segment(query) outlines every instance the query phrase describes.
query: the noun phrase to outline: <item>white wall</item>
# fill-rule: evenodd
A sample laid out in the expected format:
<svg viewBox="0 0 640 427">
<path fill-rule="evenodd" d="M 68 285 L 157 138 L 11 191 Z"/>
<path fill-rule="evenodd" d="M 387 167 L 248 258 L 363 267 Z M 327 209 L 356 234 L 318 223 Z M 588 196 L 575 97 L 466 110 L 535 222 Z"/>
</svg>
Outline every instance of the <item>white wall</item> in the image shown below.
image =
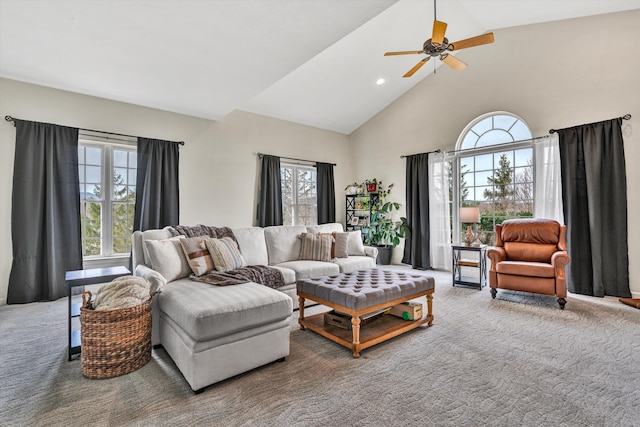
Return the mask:
<svg viewBox="0 0 640 427">
<path fill-rule="evenodd" d="M 181 223 L 186 224 L 206 223 L 210 225 L 247 226 L 254 224 L 256 192 L 257 152 L 276 155 L 336 163 L 335 173 L 336 187 L 340 189 L 352 180 L 348 149 L 348 136 L 243 112 L 235 112 L 218 122 L 43 87 L 0 78 L 0 117 L 7 115 L 22 119 L 171 140 L 184 140 L 186 144 L 180 148 L 180 161 Z M 0 158 L 0 275 L 0 304 L 6 303 L 7 288 L 12 260 L 11 231 L 11 201 L 15 139 L 15 129 L 11 123 L 0 121 L 0 142 L 3 152 Z M 337 220 L 344 221 L 344 199 L 338 190 L 336 200 Z"/>
<path fill-rule="evenodd" d="M 487 112 L 504 110 L 517 114 L 528 123 L 534 136 L 547 135 L 550 128 L 560 128 L 609 119 L 631 113 L 633 120 L 623 122 L 628 186 L 628 213 L 640 211 L 640 124 L 640 18 L 640 10 L 613 14 L 506 29 L 495 31 L 495 44 L 461 51 L 458 55 L 469 67 L 458 74 L 444 65 L 352 134 L 353 152 L 358 153 L 355 165 L 358 176 L 376 176 L 386 182 L 396 182 L 398 201 L 404 202 L 405 182 L 405 163 L 399 156 L 438 149 L 453 150 L 459 134 L 470 121 Z M 640 222 L 629 216 L 629 254 L 630 286 L 635 298 L 640 296 Z M 393 259 L 398 260 L 400 255 L 398 247 Z M 430 71 L 427 65 L 418 74 Z"/>
</svg>

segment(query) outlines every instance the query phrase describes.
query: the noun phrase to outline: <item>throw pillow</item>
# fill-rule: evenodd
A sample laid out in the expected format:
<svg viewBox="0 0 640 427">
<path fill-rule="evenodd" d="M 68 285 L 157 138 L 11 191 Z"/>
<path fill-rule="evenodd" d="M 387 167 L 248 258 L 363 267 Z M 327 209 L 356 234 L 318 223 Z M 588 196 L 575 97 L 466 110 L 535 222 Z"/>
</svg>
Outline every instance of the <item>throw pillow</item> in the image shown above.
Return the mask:
<svg viewBox="0 0 640 427">
<path fill-rule="evenodd" d="M 196 276 L 200 276 L 214 269 L 214 264 L 206 245 L 200 245 L 209 238 L 204 236 L 200 236 L 198 237 L 192 237 L 180 239 L 180 243 L 191 269 Z"/>
<path fill-rule="evenodd" d="M 335 241 L 333 246 L 334 256 L 336 258 L 348 258 L 348 245 L 350 233 L 346 232 L 334 232 L 333 235 Z"/>
<path fill-rule="evenodd" d="M 298 260 L 311 260 L 329 262 L 331 259 L 331 249 L 333 238 L 330 234 L 317 234 L 303 233 L 300 235 L 301 241 L 301 248 Z"/>
<path fill-rule="evenodd" d="M 169 282 L 186 277 L 191 273 L 191 270 L 185 256 L 179 241 L 185 237 L 182 236 L 159 240 L 147 240 L 145 243 L 151 264 L 152 269 L 159 273 Z"/>
<path fill-rule="evenodd" d="M 246 267 L 247 265 L 239 250 L 237 243 L 230 237 L 224 237 L 219 239 L 215 238 L 208 238 L 205 242 L 207 248 L 213 261 L 216 271 L 224 272 L 241 268 Z"/>
<path fill-rule="evenodd" d="M 348 247 L 348 256 L 365 256 L 364 246 L 362 240 L 361 232 L 358 230 L 349 232 Z"/>
</svg>

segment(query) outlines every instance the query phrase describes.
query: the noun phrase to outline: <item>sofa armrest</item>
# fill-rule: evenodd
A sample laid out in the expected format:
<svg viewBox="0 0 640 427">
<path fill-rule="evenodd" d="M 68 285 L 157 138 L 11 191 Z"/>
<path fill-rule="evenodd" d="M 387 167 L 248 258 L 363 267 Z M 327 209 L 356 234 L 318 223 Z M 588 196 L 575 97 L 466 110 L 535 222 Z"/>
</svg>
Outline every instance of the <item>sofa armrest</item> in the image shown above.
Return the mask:
<svg viewBox="0 0 640 427">
<path fill-rule="evenodd" d="M 368 246 L 364 246 L 365 255 L 372 258 L 377 259 L 378 254 L 378 250 L 376 247 Z"/>
<path fill-rule="evenodd" d="M 150 292 L 153 294 L 157 292 L 161 292 L 163 288 L 167 282 L 165 278 L 161 274 L 154 270 L 144 265 L 137 265 L 134 271 L 134 276 L 141 277 L 149 281 L 150 285 Z"/>
</svg>

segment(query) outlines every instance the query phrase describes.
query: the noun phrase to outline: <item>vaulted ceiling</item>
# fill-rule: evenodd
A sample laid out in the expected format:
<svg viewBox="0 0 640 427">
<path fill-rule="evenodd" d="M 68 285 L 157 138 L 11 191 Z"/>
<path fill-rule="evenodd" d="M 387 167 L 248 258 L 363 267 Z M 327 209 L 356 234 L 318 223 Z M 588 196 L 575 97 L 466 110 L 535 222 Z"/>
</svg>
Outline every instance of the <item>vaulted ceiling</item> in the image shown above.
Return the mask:
<svg viewBox="0 0 640 427">
<path fill-rule="evenodd" d="M 0 76 L 60 89 L 216 120 L 237 109 L 349 134 L 421 80 L 430 76 L 439 61 L 433 61 L 410 78 L 401 78 L 422 57 L 415 55 L 383 57 L 385 51 L 420 50 L 424 41 L 430 37 L 434 13 L 433 0 L 130 0 L 124 1 L 102 0 L 0 0 Z M 448 23 L 447 36 L 452 42 L 501 28 L 640 8 L 639 0 L 440 0 L 437 4 L 437 19 Z M 495 43 L 473 49 L 501 49 L 498 37 Z M 387 80 L 382 86 L 374 84 L 381 76 Z M 464 50 L 456 54 L 464 61 Z"/>
</svg>

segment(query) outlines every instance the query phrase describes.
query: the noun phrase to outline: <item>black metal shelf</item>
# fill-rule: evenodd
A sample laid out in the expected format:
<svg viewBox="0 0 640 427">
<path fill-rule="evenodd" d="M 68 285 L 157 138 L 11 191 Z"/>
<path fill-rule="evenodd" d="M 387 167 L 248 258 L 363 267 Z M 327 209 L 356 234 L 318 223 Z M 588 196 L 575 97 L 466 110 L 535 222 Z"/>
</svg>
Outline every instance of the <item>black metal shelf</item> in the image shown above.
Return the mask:
<svg viewBox="0 0 640 427">
<path fill-rule="evenodd" d="M 472 287 L 477 289 L 481 289 L 487 284 L 486 257 L 487 245 L 472 246 L 458 245 L 452 245 L 452 257 L 453 263 L 452 274 L 453 286 L 459 285 L 467 287 Z M 477 268 L 479 271 L 478 277 L 463 275 L 462 268 Z M 478 259 L 463 258 L 463 252 L 474 252 L 478 254 Z"/>
</svg>

